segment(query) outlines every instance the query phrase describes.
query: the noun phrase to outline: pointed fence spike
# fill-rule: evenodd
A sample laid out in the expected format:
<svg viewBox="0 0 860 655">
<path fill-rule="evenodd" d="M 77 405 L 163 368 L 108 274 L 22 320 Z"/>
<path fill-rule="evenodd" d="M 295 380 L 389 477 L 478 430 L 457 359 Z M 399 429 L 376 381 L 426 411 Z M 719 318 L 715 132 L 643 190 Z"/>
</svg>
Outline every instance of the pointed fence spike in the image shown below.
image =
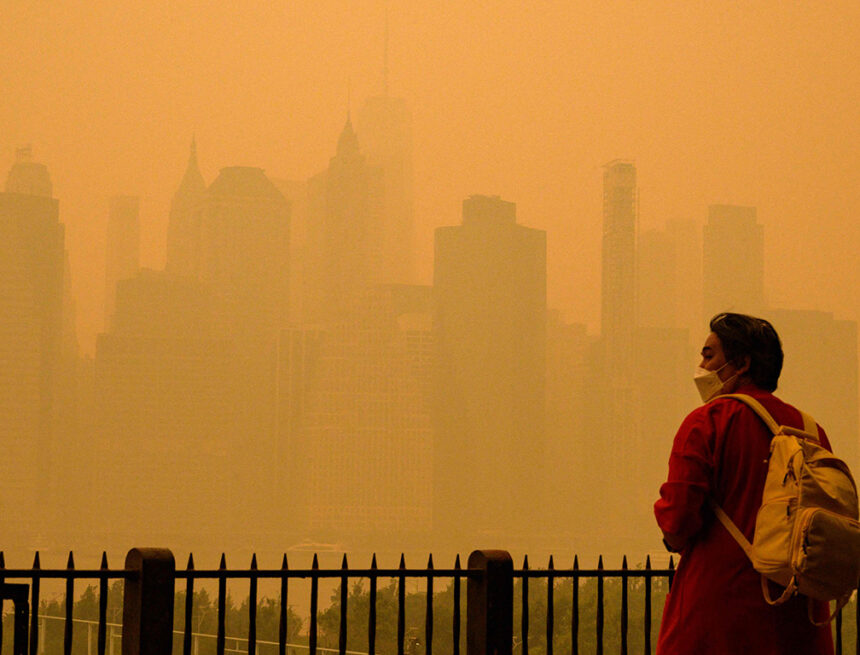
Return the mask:
<svg viewBox="0 0 860 655">
<path fill-rule="evenodd" d="M 645 568 L 646 570 L 650 570 L 651 568 L 651 564 L 650 555 L 646 555 L 646 559 Z"/>
<path fill-rule="evenodd" d="M 40 556 L 39 551 L 36 551 L 35 554 L 33 566 L 32 568 L 36 569 L 40 569 Z"/>
<path fill-rule="evenodd" d="M 554 561 L 552 553 L 549 558 L 548 568 L 549 570 L 553 570 L 554 568 Z"/>
<path fill-rule="evenodd" d="M 599 557 L 598 565 L 598 569 L 601 570 L 603 569 L 603 559 L 601 554 Z"/>
<path fill-rule="evenodd" d="M 5 568 L 5 556 L 3 551 L 0 551 L 0 568 Z"/>
<path fill-rule="evenodd" d="M 575 570 L 579 570 L 578 555 L 575 555 L 574 559 L 573 568 Z"/>
<path fill-rule="evenodd" d="M 528 570 L 529 567 L 528 562 L 528 557 L 527 553 L 524 557 L 523 564 L 523 570 Z"/>
<path fill-rule="evenodd" d="M 252 554 L 251 566 L 251 570 L 257 570 L 258 566 L 257 567 L 257 562 L 256 553 Z"/>
<path fill-rule="evenodd" d="M 341 568 L 345 570 L 348 569 L 347 556 L 346 552 L 345 554 L 344 552 L 342 560 Z"/>
<path fill-rule="evenodd" d="M 107 558 L 106 551 L 103 551 L 100 566 L 101 569 L 107 569 L 108 567 L 108 563 Z"/>
<path fill-rule="evenodd" d="M 220 570 L 225 570 L 226 568 L 226 558 L 225 553 L 222 553 L 220 562 L 219 567 Z"/>
<path fill-rule="evenodd" d="M 405 561 L 405 556 L 402 552 L 401 555 L 399 567 L 400 569 L 404 569 L 406 568 Z"/>
<path fill-rule="evenodd" d="M 314 555 L 312 565 L 312 569 L 317 569 L 319 568 L 318 559 L 317 553 L 314 553 Z"/>
<path fill-rule="evenodd" d="M 433 560 L 432 553 L 430 553 L 428 559 L 428 563 L 427 567 L 430 571 L 431 570 L 434 568 L 433 565 Z"/>
<path fill-rule="evenodd" d="M 376 553 L 373 553 L 372 558 L 371 567 L 369 568 L 373 569 L 377 569 L 377 562 Z"/>
<path fill-rule="evenodd" d="M 71 551 L 70 550 L 67 562 L 67 569 L 73 569 L 75 568 L 74 561 L 73 552 Z"/>
<path fill-rule="evenodd" d="M 625 570 L 628 568 L 628 564 L 626 555 L 624 555 L 623 558 L 622 565 L 622 569 Z"/>
<path fill-rule="evenodd" d="M 455 561 L 455 569 L 459 569 L 461 568 L 460 557 L 459 552 L 456 556 Z"/>
<path fill-rule="evenodd" d="M 190 553 L 189 554 L 187 565 L 187 570 L 194 570 L 194 566 L 193 555 L 194 554 Z"/>
<path fill-rule="evenodd" d="M 675 566 L 674 565 L 674 556 L 670 555 L 669 566 L 669 570 L 674 570 Z"/>
<path fill-rule="evenodd" d="M 281 569 L 287 570 L 288 568 L 288 561 L 286 553 L 283 554 Z"/>
</svg>

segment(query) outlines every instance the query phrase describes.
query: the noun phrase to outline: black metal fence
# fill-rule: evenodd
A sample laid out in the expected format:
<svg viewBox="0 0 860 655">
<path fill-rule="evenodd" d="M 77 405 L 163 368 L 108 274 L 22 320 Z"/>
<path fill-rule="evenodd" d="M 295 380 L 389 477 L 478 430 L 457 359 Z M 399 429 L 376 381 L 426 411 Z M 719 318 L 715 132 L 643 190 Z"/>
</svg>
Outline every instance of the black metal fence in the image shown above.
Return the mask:
<svg viewBox="0 0 860 655">
<path fill-rule="evenodd" d="M 258 586 L 261 580 L 271 580 L 280 588 L 277 599 L 278 629 L 277 641 L 264 641 L 282 655 L 299 647 L 314 655 L 324 652 L 400 655 L 432 655 L 436 651 L 460 655 L 464 635 L 467 655 L 549 655 L 586 652 L 602 655 L 605 648 L 627 655 L 633 634 L 637 652 L 654 653 L 655 603 L 660 604 L 675 572 L 672 560 L 667 569 L 653 569 L 648 558 L 643 568 L 629 569 L 625 556 L 620 569 L 605 569 L 601 557 L 596 569 L 581 569 L 576 557 L 571 568 L 556 569 L 551 556 L 547 568 L 530 568 L 527 557 L 517 571 L 506 551 L 474 551 L 465 569 L 457 556 L 453 568 L 435 568 L 432 555 L 424 568 L 407 568 L 403 555 L 397 568 L 378 568 L 375 555 L 368 569 L 349 568 L 345 555 L 339 568 L 320 569 L 316 554 L 310 569 L 290 569 L 285 555 L 279 569 L 259 569 L 254 555 L 249 569 L 228 569 L 224 555 L 217 569 L 196 569 L 190 556 L 185 570 L 176 570 L 171 551 L 160 549 L 134 549 L 128 553 L 124 569 L 109 569 L 104 555 L 99 569 L 76 569 L 71 553 L 65 569 L 41 569 L 38 553 L 30 569 L 7 569 L 0 552 L 0 597 L 14 602 L 14 621 L 0 621 L 0 648 L 11 645 L 12 655 L 37 655 L 45 651 L 40 646 L 39 617 L 41 582 L 49 578 L 65 581 L 62 654 L 72 655 L 76 621 L 74 614 L 76 582 L 95 581 L 98 585 L 98 608 L 97 625 L 96 654 L 106 655 L 107 640 L 108 585 L 111 580 L 123 580 L 122 625 L 122 655 L 162 655 L 173 652 L 192 655 L 195 588 L 199 580 L 217 585 L 215 653 L 236 652 L 240 640 L 249 655 L 258 653 Z M 226 635 L 227 580 L 248 581 L 247 634 L 239 639 Z M 291 583 L 301 578 L 310 585 L 306 643 L 289 644 Z M 337 644 L 319 644 L 320 582 L 330 580 L 336 587 Z M 380 580 L 389 580 L 396 595 L 396 636 L 380 651 L 378 637 Z M 421 588 L 424 634 L 407 639 L 407 580 Z M 440 632 L 434 615 L 440 578 L 447 581 L 452 605 L 442 651 L 433 645 Z M 366 624 L 361 626 L 362 644 L 348 644 L 348 634 L 357 632 L 349 623 L 350 604 L 358 601 L 349 591 L 361 588 L 367 609 Z M 860 641 L 856 637 L 860 613 L 856 600 L 851 603 L 853 650 L 860 655 Z M 838 615 L 834 626 L 836 653 L 843 653 L 843 613 Z M 462 584 L 466 582 L 466 627 L 463 631 Z M 613 593 L 612 616 L 607 616 L 607 592 Z M 563 594 L 564 614 L 560 616 L 559 596 Z M 4 625 L 15 634 L 3 636 Z M 229 652 L 226 642 L 235 639 Z"/>
</svg>

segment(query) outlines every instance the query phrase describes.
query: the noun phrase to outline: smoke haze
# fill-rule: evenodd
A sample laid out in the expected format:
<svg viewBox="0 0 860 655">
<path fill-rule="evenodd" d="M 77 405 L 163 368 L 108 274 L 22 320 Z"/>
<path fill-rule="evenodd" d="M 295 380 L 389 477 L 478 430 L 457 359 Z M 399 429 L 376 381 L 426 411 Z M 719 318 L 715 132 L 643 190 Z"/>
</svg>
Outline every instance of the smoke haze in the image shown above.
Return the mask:
<svg viewBox="0 0 860 655">
<path fill-rule="evenodd" d="M 244 180 L 260 178 L 284 195 L 265 211 L 283 226 L 291 220 L 291 261 L 267 272 L 291 269 L 290 284 L 270 302 L 303 308 L 301 281 L 314 279 L 314 226 L 332 220 L 337 173 L 367 185 L 347 196 L 345 217 L 361 202 L 367 217 L 384 215 L 389 205 L 374 206 L 374 167 L 385 168 L 385 155 L 365 146 L 359 112 L 372 97 L 403 98 L 410 114 L 411 269 L 396 281 L 368 273 L 367 283 L 434 285 L 437 227 L 465 226 L 463 201 L 481 193 L 516 203 L 515 222 L 536 232 L 546 251 L 511 243 L 509 252 L 546 263 L 545 278 L 534 278 L 536 312 L 548 341 L 529 357 L 548 356 L 546 407 L 557 410 L 541 427 L 542 456 L 556 463 L 561 478 L 578 460 L 566 447 L 592 395 L 604 388 L 587 379 L 602 319 L 606 163 L 623 157 L 634 165 L 636 226 L 643 265 L 650 272 L 631 293 L 658 304 L 665 279 L 675 279 L 681 304 L 648 313 L 646 328 L 679 330 L 625 336 L 634 351 L 611 366 L 650 372 L 665 365 L 672 382 L 644 377 L 667 392 L 638 402 L 672 400 L 651 423 L 629 404 L 637 431 L 635 446 L 650 452 L 635 507 L 652 526 L 647 498 L 655 498 L 675 426 L 696 400 L 691 381 L 695 348 L 707 333 L 702 298 L 714 279 L 701 279 L 703 229 L 726 206 L 756 209 L 746 217 L 763 228 L 763 294 L 751 309 L 812 310 L 833 315 L 784 316 L 794 341 L 786 340 L 787 388 L 803 396 L 805 374 L 820 388 L 841 387 L 812 355 L 803 359 L 805 370 L 789 369 L 792 345 L 802 342 L 805 330 L 834 319 L 851 360 L 843 372 L 850 405 L 843 439 L 857 466 L 857 353 L 858 287 L 860 107 L 860 6 L 855 2 L 795 3 L 767 0 L 753 3 L 581 2 L 350 2 L 339 0 L 209 3 L 0 0 L 0 171 L 13 167 L 16 149 L 31 143 L 33 160 L 47 165 L 63 226 L 80 356 L 96 358 L 98 339 L 109 327 L 111 207 L 123 196 L 140 233 L 139 265 L 159 272 L 169 268 L 168 226 L 175 194 L 186 172 L 193 137 L 200 174 L 208 187 L 229 169 Z M 373 329 L 388 335 L 396 324 L 403 341 L 385 341 L 399 363 L 387 372 L 412 390 L 436 388 L 427 369 L 413 370 L 408 335 L 430 330 L 428 289 L 408 297 L 394 293 L 368 302 L 385 307 Z M 317 351 L 317 336 L 293 321 L 279 343 L 338 362 L 337 349 Z M 234 334 L 218 332 L 219 300 L 185 288 L 201 305 L 183 326 L 213 320 L 212 345 Z M 601 482 L 584 473 L 574 482 L 551 481 L 534 497 L 578 498 Z M 749 261 L 727 246 L 707 270 L 745 278 Z M 426 458 L 430 404 L 402 419 Z M 242 410 L 262 423 L 296 410 L 297 396 L 264 416 L 249 393 Z M 416 476 L 409 498 L 427 498 L 431 473 L 425 466 Z M 215 344 L 204 356 L 221 367 L 218 380 L 236 381 Z M 381 468 L 380 485 L 394 498 L 406 482 Z M 343 140 L 347 119 L 355 122 L 360 159 Z M 109 421 L 88 417 L 82 421 L 110 443 Z M 266 356 L 234 345 L 243 360 L 265 370 Z M 843 420 L 821 391 L 822 424 Z M 323 385 L 304 401 L 313 407 L 341 389 Z M 265 462 L 267 442 L 260 442 L 245 462 L 250 468 Z M 287 482 L 274 473 L 252 490 L 264 494 Z M 221 204 L 208 202 L 195 216 L 217 217 Z M 185 273 L 212 280 L 223 273 L 201 267 Z M 369 345 L 356 356 L 363 363 L 381 355 Z M 210 415 L 202 430 L 230 430 Z M 544 539 L 521 544 L 553 548 L 551 529 Z M 194 502 L 217 503 L 218 493 L 206 491 Z M 307 256 L 297 273 L 294 259 L 300 247 Z M 207 373 L 188 369 L 189 379 L 205 379 Z M 349 343 L 348 328 L 330 338 Z M 673 269 L 659 256 L 673 250 Z M 660 543 L 649 534 L 634 544 Z M 78 414 L 98 411 L 84 402 Z M 223 457 L 218 444 L 206 457 Z M 587 424 L 598 435 L 607 425 Z M 228 520 L 240 525 L 241 509 Z"/>
</svg>

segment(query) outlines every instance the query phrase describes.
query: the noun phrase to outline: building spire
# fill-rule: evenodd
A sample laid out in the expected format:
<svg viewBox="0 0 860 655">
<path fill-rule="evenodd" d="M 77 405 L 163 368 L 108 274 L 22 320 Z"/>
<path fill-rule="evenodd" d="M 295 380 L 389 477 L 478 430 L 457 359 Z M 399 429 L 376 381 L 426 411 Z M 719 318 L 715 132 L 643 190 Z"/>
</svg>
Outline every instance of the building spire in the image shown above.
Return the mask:
<svg viewBox="0 0 860 655">
<path fill-rule="evenodd" d="M 199 168 L 197 153 L 197 148 L 196 135 L 192 135 L 188 162 L 185 173 L 177 193 L 191 194 L 198 193 L 206 189 L 206 185 Z"/>
<path fill-rule="evenodd" d="M 388 80 L 389 68 L 388 64 L 389 52 L 389 8 L 387 0 L 386 0 L 385 5 L 384 40 L 384 48 L 383 71 L 383 96 L 388 97 Z"/>
</svg>

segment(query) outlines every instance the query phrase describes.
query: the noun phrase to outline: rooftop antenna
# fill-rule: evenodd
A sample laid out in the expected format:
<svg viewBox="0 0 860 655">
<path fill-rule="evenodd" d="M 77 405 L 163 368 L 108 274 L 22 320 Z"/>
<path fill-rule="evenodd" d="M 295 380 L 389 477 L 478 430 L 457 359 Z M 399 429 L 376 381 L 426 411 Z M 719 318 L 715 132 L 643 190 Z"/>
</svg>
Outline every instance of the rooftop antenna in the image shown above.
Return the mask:
<svg viewBox="0 0 860 655">
<path fill-rule="evenodd" d="M 384 38 L 384 51 L 383 74 L 383 94 L 386 98 L 388 95 L 388 74 L 389 70 L 388 66 L 389 44 L 389 6 L 387 0 L 386 1 L 384 7 L 385 7 Z"/>
</svg>

